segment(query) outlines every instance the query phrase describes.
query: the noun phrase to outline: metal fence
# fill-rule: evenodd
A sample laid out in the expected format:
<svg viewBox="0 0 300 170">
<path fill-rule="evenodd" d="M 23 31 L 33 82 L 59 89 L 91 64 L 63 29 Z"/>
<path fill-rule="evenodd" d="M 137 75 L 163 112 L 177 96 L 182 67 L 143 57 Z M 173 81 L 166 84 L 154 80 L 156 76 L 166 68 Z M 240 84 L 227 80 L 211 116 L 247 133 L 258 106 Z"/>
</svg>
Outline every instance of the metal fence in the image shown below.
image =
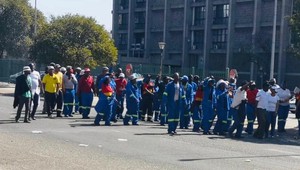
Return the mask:
<svg viewBox="0 0 300 170">
<path fill-rule="evenodd" d="M 5 82 L 9 82 L 9 76 L 17 73 L 22 71 L 24 65 L 28 65 L 29 61 L 28 60 L 12 59 L 0 59 L 0 81 Z"/>
</svg>

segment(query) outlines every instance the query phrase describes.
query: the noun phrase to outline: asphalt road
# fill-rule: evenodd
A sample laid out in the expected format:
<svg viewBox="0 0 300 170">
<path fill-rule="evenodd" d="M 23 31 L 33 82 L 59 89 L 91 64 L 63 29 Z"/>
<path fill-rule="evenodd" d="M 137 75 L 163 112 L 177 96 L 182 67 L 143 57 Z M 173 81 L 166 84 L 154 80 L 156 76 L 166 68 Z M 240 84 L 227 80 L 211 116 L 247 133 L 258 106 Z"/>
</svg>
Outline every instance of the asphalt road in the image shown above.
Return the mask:
<svg viewBox="0 0 300 170">
<path fill-rule="evenodd" d="M 249 170 L 256 169 L 260 170 L 273 169 L 300 169 L 300 140 L 293 140 L 293 135 L 296 131 L 294 119 L 288 119 L 289 125 L 288 134 L 271 139 L 258 140 L 246 135 L 245 139 L 237 140 L 213 135 L 206 136 L 190 132 L 192 130 L 179 130 L 178 135 L 170 136 L 166 134 L 166 127 L 162 127 L 157 124 L 143 123 L 139 126 L 124 126 L 119 122 L 110 127 L 101 126 L 97 127 L 92 126 L 93 120 L 82 120 L 78 114 L 73 118 L 49 119 L 45 115 L 37 114 L 38 119 L 29 124 L 21 123 L 14 123 L 14 118 L 16 110 L 12 109 L 12 97 L 0 96 L 0 170 L 13 169 L 129 169 L 170 169 L 174 170 L 179 169 L 240 169 Z M 93 110 L 91 116 L 96 116 Z"/>
</svg>

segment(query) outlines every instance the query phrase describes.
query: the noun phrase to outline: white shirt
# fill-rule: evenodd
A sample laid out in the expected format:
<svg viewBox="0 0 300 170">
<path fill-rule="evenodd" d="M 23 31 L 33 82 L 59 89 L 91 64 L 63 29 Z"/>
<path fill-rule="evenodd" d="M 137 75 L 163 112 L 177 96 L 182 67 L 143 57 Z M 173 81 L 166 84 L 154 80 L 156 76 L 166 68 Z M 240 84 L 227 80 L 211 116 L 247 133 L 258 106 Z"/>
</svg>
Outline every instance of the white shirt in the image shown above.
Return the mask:
<svg viewBox="0 0 300 170">
<path fill-rule="evenodd" d="M 31 72 L 30 76 L 32 81 L 32 85 L 31 89 L 33 96 L 35 93 L 39 95 L 40 93 L 39 80 L 40 82 L 41 78 L 39 72 L 35 71 Z"/>
<path fill-rule="evenodd" d="M 237 106 L 241 104 L 242 100 L 246 100 L 247 98 L 247 94 L 245 90 L 242 91 L 241 88 L 243 87 L 239 87 L 235 92 L 231 106 L 231 108 L 237 108 Z"/>
<path fill-rule="evenodd" d="M 265 92 L 264 90 L 260 89 L 256 96 L 256 101 L 258 101 L 257 108 L 263 109 L 267 109 L 268 105 L 268 97 L 269 91 Z"/>
<path fill-rule="evenodd" d="M 268 94 L 267 97 L 268 102 L 267 111 L 274 112 L 276 111 L 276 106 L 279 101 L 279 97 L 277 95 L 273 96 L 270 94 Z"/>
<path fill-rule="evenodd" d="M 283 103 L 280 103 L 281 106 L 287 106 L 289 105 L 289 101 L 288 99 L 291 97 L 291 93 L 289 89 L 282 90 L 284 89 L 281 88 L 277 90 L 277 94 L 280 100 L 280 101 L 284 102 L 283 101 L 287 100 L 287 101 Z"/>
<path fill-rule="evenodd" d="M 179 83 L 175 83 L 175 90 L 174 101 L 180 100 L 179 99 L 179 95 L 180 87 Z"/>
</svg>

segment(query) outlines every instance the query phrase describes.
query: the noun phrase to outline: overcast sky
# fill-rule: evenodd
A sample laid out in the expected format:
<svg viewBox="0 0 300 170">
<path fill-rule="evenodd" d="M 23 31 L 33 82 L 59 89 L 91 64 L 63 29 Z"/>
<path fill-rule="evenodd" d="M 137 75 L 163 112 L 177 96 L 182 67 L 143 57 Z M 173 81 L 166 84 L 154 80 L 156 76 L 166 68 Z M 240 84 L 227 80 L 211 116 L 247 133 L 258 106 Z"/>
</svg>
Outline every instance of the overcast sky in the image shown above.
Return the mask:
<svg viewBox="0 0 300 170">
<path fill-rule="evenodd" d="M 70 13 L 73 14 L 78 14 L 86 16 L 95 18 L 96 19 L 98 24 L 103 25 L 104 25 L 107 30 L 111 32 L 112 26 L 112 15 L 111 13 L 113 0 L 37 0 L 37 8 L 44 13 L 44 14 L 48 19 L 51 15 L 58 16 Z M 29 1 L 32 5 L 34 8 L 34 4 L 35 0 L 29 0 Z"/>
</svg>

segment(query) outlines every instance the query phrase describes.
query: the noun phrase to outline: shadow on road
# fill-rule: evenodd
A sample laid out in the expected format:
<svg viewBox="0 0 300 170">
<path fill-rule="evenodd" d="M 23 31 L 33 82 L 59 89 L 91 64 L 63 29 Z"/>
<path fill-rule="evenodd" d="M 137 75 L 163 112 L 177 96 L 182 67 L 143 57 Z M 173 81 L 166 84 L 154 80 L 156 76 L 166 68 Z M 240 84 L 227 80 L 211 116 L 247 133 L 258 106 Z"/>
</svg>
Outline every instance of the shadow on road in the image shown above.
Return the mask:
<svg viewBox="0 0 300 170">
<path fill-rule="evenodd" d="M 219 157 L 205 158 L 189 159 L 180 159 L 179 161 L 185 162 L 198 161 L 214 160 L 218 160 L 235 159 L 242 159 L 259 158 L 268 158 L 285 157 L 300 157 L 300 154 L 289 154 L 287 155 L 271 155 L 255 156 L 250 156 L 234 157 Z"/>
</svg>

